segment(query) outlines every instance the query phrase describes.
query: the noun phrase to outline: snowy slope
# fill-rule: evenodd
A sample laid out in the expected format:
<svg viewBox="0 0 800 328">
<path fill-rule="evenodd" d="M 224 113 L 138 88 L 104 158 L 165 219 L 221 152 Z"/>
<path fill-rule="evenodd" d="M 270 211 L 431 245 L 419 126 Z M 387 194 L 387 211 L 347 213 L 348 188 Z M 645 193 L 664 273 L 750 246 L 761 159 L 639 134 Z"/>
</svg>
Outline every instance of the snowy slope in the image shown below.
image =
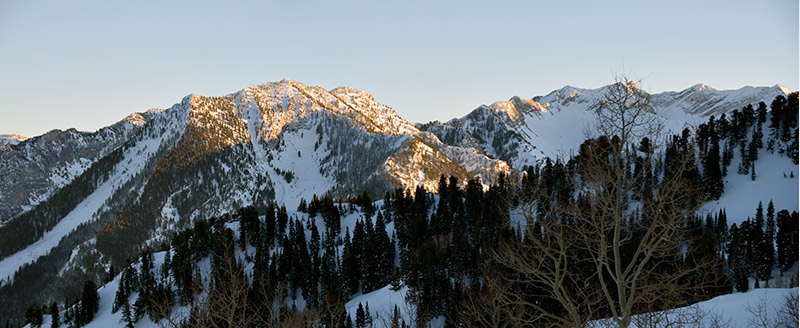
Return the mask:
<svg viewBox="0 0 800 328">
<path fill-rule="evenodd" d="M 23 137 L 3 138 L 4 142 L 14 141 L 0 146 L 0 175 L 4 176 L 0 183 L 0 225 L 26 211 L 49 198 L 54 192 L 68 184 L 98 160 L 123 144 L 140 130 L 144 119 L 140 114 L 134 114 L 123 120 L 93 133 L 81 132 L 71 129 L 63 131 L 53 130 L 43 135 L 27 139 Z M 133 120 L 134 115 L 141 120 Z"/>
<path fill-rule="evenodd" d="M 706 301 L 682 308 L 635 317 L 630 327 L 649 327 L 648 321 L 659 320 L 659 326 L 666 325 L 666 322 L 670 322 L 672 326 L 708 327 L 720 326 L 733 328 L 762 327 L 781 327 L 778 321 L 783 319 L 780 313 L 787 310 L 786 297 L 793 294 L 797 301 L 798 287 L 793 288 L 768 288 L 756 289 L 743 293 L 737 293 L 719 296 Z M 788 321 L 790 327 L 796 325 L 796 319 Z"/>
<path fill-rule="evenodd" d="M 184 106 L 176 105 L 168 111 L 169 119 L 162 119 L 152 124 L 157 125 L 164 125 L 166 133 L 153 133 L 125 149 L 123 158 L 115 167 L 107 179 L 50 230 L 45 233 L 40 239 L 23 250 L 0 260 L 0 285 L 10 282 L 15 272 L 20 266 L 29 263 L 46 254 L 79 225 L 98 218 L 107 203 L 108 199 L 119 189 L 126 185 L 133 177 L 141 173 L 160 147 L 169 145 L 183 130 L 179 128 L 184 125 L 186 114 Z"/>
<path fill-rule="evenodd" d="M 467 148 L 473 147 L 490 157 L 504 160 L 517 169 L 533 164 L 544 157 L 563 158 L 575 153 L 578 147 L 596 126 L 596 118 L 588 108 L 603 98 L 608 86 L 595 89 L 584 89 L 566 86 L 545 95 L 526 100 L 516 96 L 507 101 L 499 101 L 489 105 L 482 105 L 462 118 L 454 119 L 446 123 L 434 122 L 417 126 L 435 134 L 446 143 Z M 661 134 L 678 133 L 685 127 L 694 127 L 708 120 L 708 116 L 739 109 L 748 104 L 756 104 L 761 101 L 768 104 L 778 95 L 787 95 L 789 90 L 779 85 L 771 87 L 746 87 L 736 90 L 719 91 L 704 85 L 697 85 L 678 92 L 667 92 L 651 95 L 651 103 L 657 115 L 662 118 L 666 130 Z"/>
<path fill-rule="evenodd" d="M 757 207 L 760 201 L 765 211 L 768 203 L 772 201 L 776 210 L 798 211 L 799 188 L 798 167 L 787 158 L 778 154 L 773 154 L 763 148 L 759 153 L 759 159 L 756 163 L 757 180 L 752 180 L 749 174 L 745 175 L 736 174 L 736 170 L 741 160 L 740 156 L 735 157 L 728 170 L 728 174 L 725 178 L 725 190 L 719 200 L 707 202 L 700 211 L 717 214 L 721 208 L 726 210 L 729 224 L 735 223 L 739 224 L 744 221 L 747 217 L 754 218 Z"/>
</svg>

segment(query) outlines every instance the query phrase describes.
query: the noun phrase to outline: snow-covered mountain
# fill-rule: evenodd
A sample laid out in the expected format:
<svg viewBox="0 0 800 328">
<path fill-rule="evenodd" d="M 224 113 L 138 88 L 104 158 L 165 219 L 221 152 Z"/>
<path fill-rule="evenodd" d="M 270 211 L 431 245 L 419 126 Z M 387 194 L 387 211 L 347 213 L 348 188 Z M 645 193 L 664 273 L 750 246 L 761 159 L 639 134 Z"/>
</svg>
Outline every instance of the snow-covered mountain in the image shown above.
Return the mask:
<svg viewBox="0 0 800 328">
<path fill-rule="evenodd" d="M 80 132 L 74 129 L 64 131 L 53 130 L 43 135 L 28 139 L 21 136 L 3 135 L 0 145 L 0 172 L 4 177 L 0 182 L 0 224 L 30 209 L 49 197 L 57 190 L 63 187 L 80 175 L 94 162 L 120 146 L 137 131 L 143 123 L 141 115 L 134 114 L 116 124 L 102 129 L 94 133 Z"/>
<path fill-rule="evenodd" d="M 15 145 L 23 141 L 27 140 L 27 138 L 26 137 L 14 134 L 0 134 L 0 147 L 7 145 Z"/>
<path fill-rule="evenodd" d="M 513 168 L 520 169 L 545 157 L 564 158 L 574 153 L 590 131 L 594 130 L 596 119 L 589 107 L 600 100 L 605 94 L 608 86 L 595 89 L 583 89 L 570 86 L 565 86 L 546 95 L 525 99 L 515 96 L 508 100 L 480 106 L 463 117 L 451 120 L 445 123 L 439 122 L 417 125 L 421 129 L 433 133 L 446 143 L 456 146 L 476 148 L 479 153 L 508 162 Z M 777 95 L 788 95 L 791 91 L 780 85 L 769 87 L 746 87 L 736 90 L 719 91 L 703 84 L 699 84 L 679 92 L 666 92 L 650 95 L 650 101 L 656 113 L 664 119 L 666 128 L 678 132 L 685 127 L 698 125 L 708 120 L 711 115 L 719 115 L 762 101 L 768 105 Z"/>
<path fill-rule="evenodd" d="M 314 194 L 346 197 L 368 190 L 376 197 L 397 187 L 413 188 L 420 184 L 433 191 L 441 174 L 454 175 L 463 181 L 478 176 L 490 184 L 499 173 L 510 170 L 506 163 L 466 149 L 445 144 L 433 134 L 419 130 L 365 92 L 346 87 L 328 91 L 289 80 L 252 87 L 221 97 L 188 96 L 170 108 L 133 114 L 121 122 L 93 133 L 58 130 L 0 149 L 0 175 L 5 177 L 0 185 L 1 223 L 0 236 L 5 242 L 0 248 L 0 280 L 5 284 L 13 281 L 16 270 L 51 254 L 47 261 L 62 276 L 72 267 L 81 267 L 81 255 L 102 247 L 109 236 L 127 238 L 134 245 L 162 238 L 171 230 L 189 223 L 193 218 L 219 215 L 243 206 L 273 200 L 295 209 L 302 198 L 309 200 Z M 123 226 L 105 235 L 102 224 L 118 219 L 120 215 L 128 216 L 135 231 L 126 232 Z M 129 250 L 113 251 L 123 256 L 132 254 L 139 248 L 133 245 Z M 60 259 L 55 253 L 71 254 Z M 116 247 L 117 239 L 108 242 Z"/>
<path fill-rule="evenodd" d="M 92 133 L 58 129 L 30 139 L 3 135 L 0 142 L 0 272 L 0 299 L 18 297 L 26 284 L 45 282 L 37 299 L 71 290 L 72 282 L 105 271 L 110 262 L 121 263 L 138 253 L 142 246 L 163 240 L 170 232 L 185 227 L 195 219 L 217 216 L 254 203 L 258 207 L 272 200 L 293 210 L 304 199 L 323 194 L 344 198 L 367 190 L 376 198 L 395 188 L 413 188 L 420 185 L 434 192 L 440 175 L 452 175 L 462 182 L 477 176 L 489 185 L 502 173 L 512 173 L 545 157 L 566 157 L 579 147 L 595 120 L 588 107 L 603 97 L 606 87 L 592 90 L 567 87 L 528 100 L 518 97 L 481 106 L 463 117 L 449 121 L 413 125 L 366 92 L 345 87 L 329 90 L 287 80 L 252 87 L 220 97 L 189 95 L 170 108 L 131 114 L 120 122 Z M 657 114 L 667 119 L 670 130 L 699 125 L 711 116 L 763 101 L 769 104 L 775 96 L 789 92 L 780 86 L 719 91 L 700 85 L 678 92 L 666 92 L 650 96 Z M 20 311 L 0 306 L 0 317 Z"/>
</svg>

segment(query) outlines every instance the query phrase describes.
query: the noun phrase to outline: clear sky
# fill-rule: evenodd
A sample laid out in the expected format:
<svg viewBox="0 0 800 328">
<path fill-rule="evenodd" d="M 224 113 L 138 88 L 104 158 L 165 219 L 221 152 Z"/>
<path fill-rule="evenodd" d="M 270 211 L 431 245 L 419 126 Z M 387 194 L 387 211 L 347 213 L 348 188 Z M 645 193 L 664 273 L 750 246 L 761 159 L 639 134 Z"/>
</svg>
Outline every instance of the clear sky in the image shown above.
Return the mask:
<svg viewBox="0 0 800 328">
<path fill-rule="evenodd" d="M 683 89 L 700 82 L 721 89 L 780 84 L 798 90 L 798 0 L 564 1 L 254 1 L 30 1 L 0 0 L 0 133 L 13 133 L 31 137 L 59 127 L 91 131 L 114 123 L 133 112 L 169 107 L 188 94 L 223 95 L 254 85 L 288 78 L 329 89 L 345 84 L 372 93 L 378 101 L 394 108 L 402 117 L 417 122 L 461 117 L 479 105 L 518 96 L 530 98 L 569 85 L 591 89 L 613 82 L 613 74 L 625 71 L 644 79 L 644 87 L 652 92 Z"/>
</svg>

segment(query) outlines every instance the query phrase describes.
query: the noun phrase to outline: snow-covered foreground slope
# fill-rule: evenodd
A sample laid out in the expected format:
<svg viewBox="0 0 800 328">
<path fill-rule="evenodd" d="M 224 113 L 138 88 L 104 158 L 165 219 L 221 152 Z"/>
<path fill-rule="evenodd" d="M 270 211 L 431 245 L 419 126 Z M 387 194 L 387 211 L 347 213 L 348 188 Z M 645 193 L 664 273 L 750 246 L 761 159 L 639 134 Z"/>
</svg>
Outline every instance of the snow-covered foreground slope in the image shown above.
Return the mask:
<svg viewBox="0 0 800 328">
<path fill-rule="evenodd" d="M 654 325 L 658 327 L 674 326 L 681 327 L 722 327 L 737 328 L 760 327 L 790 327 L 798 325 L 797 318 L 786 318 L 785 312 L 791 311 L 792 305 L 797 312 L 798 287 L 793 288 L 769 288 L 757 289 L 742 293 L 736 293 L 720 296 L 682 308 L 636 316 L 630 327 L 650 327 Z M 599 321 L 594 323 L 601 327 L 607 326 L 614 327 L 611 322 Z M 789 326 L 783 326 L 786 322 Z"/>
<path fill-rule="evenodd" d="M 741 328 L 754 327 L 778 327 L 777 322 L 783 319 L 782 312 L 787 310 L 787 297 L 798 295 L 798 287 L 793 288 L 768 288 L 756 289 L 743 293 L 737 293 L 719 296 L 693 305 L 668 311 L 636 316 L 631 327 L 646 327 L 645 322 L 659 320 L 660 326 L 666 326 L 668 322 L 681 327 L 715 327 L 713 324 L 723 324 L 717 327 Z M 407 286 L 394 290 L 390 284 L 371 293 L 354 296 L 345 306 L 347 313 L 354 319 L 359 304 L 368 305 L 375 327 L 389 327 L 395 307 L 403 320 L 413 323 L 413 307 L 406 302 Z M 111 309 L 119 284 L 119 276 L 99 289 L 100 305 L 97 315 L 86 327 L 94 328 L 123 327 L 122 312 L 111 313 Z M 159 323 L 154 323 L 145 316 L 134 327 L 157 327 Z M 164 252 L 154 254 L 156 270 L 163 264 Z M 444 327 L 443 318 L 435 318 L 430 327 Z M 42 327 L 51 327 L 50 315 L 45 315 Z M 602 327 L 607 323 L 601 320 L 592 323 Z M 130 299 L 136 299 L 134 294 Z"/>
</svg>

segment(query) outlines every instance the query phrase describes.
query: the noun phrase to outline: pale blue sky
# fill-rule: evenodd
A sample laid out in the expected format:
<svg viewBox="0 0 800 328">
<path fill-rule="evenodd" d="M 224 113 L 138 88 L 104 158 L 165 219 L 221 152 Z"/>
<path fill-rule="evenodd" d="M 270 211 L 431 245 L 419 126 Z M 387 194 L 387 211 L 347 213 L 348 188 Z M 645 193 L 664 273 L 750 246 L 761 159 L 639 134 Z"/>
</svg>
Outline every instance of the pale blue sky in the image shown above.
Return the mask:
<svg viewBox="0 0 800 328">
<path fill-rule="evenodd" d="M 285 1 L 264 3 L 232 1 L 0 1 L 0 133 L 15 133 L 30 137 L 55 128 L 92 131 L 115 122 L 133 112 L 169 107 L 187 94 L 222 95 L 254 85 L 288 78 L 329 89 L 345 84 L 372 93 L 378 101 L 394 108 L 401 116 L 412 121 L 446 120 L 464 115 L 479 105 L 518 96 L 530 98 L 569 85 L 592 89 L 612 82 L 614 74 L 626 70 L 644 79 L 644 87 L 653 92 L 682 89 L 701 82 L 720 89 L 783 84 L 793 90 L 798 90 L 798 4 L 797 0 L 709 1 L 458 1 Z"/>
</svg>

